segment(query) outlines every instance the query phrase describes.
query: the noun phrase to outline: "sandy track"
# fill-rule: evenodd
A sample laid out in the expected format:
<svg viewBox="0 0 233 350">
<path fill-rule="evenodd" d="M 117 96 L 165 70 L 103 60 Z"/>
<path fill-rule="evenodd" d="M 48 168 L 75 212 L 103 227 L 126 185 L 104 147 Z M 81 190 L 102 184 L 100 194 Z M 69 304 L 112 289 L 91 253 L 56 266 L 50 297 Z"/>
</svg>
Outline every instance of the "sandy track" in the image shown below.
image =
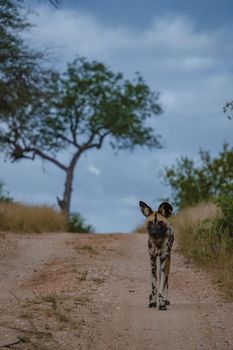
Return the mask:
<svg viewBox="0 0 233 350">
<path fill-rule="evenodd" d="M 221 296 L 211 282 L 208 275 L 186 262 L 176 249 L 173 252 L 170 285 L 170 297 L 171 305 L 166 312 L 148 308 L 147 304 L 150 287 L 150 274 L 146 235 L 96 235 L 44 234 L 43 235 L 23 236 L 9 235 L 0 240 L 2 251 L 0 262 L 0 310 L 1 314 L 0 325 L 0 345 L 16 341 L 19 335 L 24 340 L 12 346 L 13 349 L 30 350 L 36 349 L 99 350 L 156 349 L 163 350 L 196 350 L 200 349 L 223 350 L 233 349 L 232 325 L 233 321 L 233 304 L 224 302 Z"/>
</svg>

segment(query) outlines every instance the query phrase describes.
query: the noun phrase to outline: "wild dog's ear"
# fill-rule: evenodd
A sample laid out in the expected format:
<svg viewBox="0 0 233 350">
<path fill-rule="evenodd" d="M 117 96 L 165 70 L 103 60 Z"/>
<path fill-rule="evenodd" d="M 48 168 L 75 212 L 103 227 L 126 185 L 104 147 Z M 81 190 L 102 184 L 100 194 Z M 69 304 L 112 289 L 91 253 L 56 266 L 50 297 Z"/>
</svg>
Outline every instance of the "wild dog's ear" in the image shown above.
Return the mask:
<svg viewBox="0 0 233 350">
<path fill-rule="evenodd" d="M 143 215 L 147 217 L 153 213 L 153 211 L 147 204 L 142 201 L 140 201 L 139 204 L 139 206 Z"/>
<path fill-rule="evenodd" d="M 170 203 L 166 202 L 162 202 L 164 203 L 161 203 L 158 209 L 158 212 L 163 216 L 167 218 L 172 215 L 173 208 Z"/>
</svg>

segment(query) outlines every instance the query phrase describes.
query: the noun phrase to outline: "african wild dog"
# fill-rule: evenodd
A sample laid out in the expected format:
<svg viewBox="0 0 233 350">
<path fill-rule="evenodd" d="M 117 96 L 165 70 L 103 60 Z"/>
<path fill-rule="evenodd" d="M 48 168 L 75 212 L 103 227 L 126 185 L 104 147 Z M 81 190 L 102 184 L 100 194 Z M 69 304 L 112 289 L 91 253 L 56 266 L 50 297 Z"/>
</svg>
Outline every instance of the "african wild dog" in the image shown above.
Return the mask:
<svg viewBox="0 0 233 350">
<path fill-rule="evenodd" d="M 147 218 L 146 225 L 149 236 L 148 241 L 148 247 L 151 264 L 152 290 L 149 299 L 149 307 L 157 307 L 157 293 L 158 295 L 158 306 L 160 310 L 165 310 L 170 303 L 167 298 L 168 290 L 168 279 L 170 267 L 171 251 L 174 239 L 174 233 L 172 228 L 167 219 L 172 213 L 173 208 L 169 203 L 165 202 L 161 203 L 157 211 L 153 211 L 148 205 L 141 201 L 140 200 L 139 205 L 141 210 L 144 216 Z M 159 278 L 159 286 L 157 289 L 157 261 L 158 257 L 160 261 Z"/>
</svg>

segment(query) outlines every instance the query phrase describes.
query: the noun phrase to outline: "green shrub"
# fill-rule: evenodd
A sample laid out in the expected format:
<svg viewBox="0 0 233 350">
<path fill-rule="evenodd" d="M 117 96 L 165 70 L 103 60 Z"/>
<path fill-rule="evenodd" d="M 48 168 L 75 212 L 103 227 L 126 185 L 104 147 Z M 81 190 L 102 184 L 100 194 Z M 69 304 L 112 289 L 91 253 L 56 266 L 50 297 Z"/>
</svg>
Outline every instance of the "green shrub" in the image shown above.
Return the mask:
<svg viewBox="0 0 233 350">
<path fill-rule="evenodd" d="M 216 199 L 216 203 L 221 210 L 222 214 L 222 217 L 218 218 L 216 221 L 216 226 L 218 231 L 228 235 L 232 238 L 233 238 L 233 185 L 228 185 L 224 190 L 221 195 L 219 195 Z"/>
<path fill-rule="evenodd" d="M 85 223 L 85 220 L 80 213 L 75 212 L 70 214 L 68 225 L 68 230 L 69 232 L 80 233 L 87 233 L 94 232 L 94 228 L 92 226 Z"/>
</svg>

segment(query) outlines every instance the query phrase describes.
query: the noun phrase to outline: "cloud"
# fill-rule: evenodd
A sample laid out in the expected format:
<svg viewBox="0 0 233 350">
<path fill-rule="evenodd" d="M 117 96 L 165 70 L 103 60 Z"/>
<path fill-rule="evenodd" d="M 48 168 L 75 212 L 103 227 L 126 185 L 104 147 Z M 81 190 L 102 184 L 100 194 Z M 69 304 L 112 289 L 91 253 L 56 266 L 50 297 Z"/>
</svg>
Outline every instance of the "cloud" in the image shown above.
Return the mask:
<svg viewBox="0 0 233 350">
<path fill-rule="evenodd" d="M 183 154 L 197 159 L 199 147 L 209 150 L 214 154 L 218 153 L 224 140 L 231 143 L 233 126 L 222 113 L 222 107 L 226 101 L 232 99 L 233 83 L 233 65 L 232 61 L 233 49 L 232 41 L 233 27 L 221 27 L 213 29 L 198 29 L 194 19 L 177 15 L 155 17 L 147 27 L 141 30 L 132 26 L 112 26 L 104 24 L 92 16 L 77 9 L 57 11 L 47 5 L 37 7 L 38 16 L 32 16 L 33 21 L 36 25 L 30 40 L 38 47 L 53 46 L 52 65 L 64 68 L 66 62 L 71 61 L 77 54 L 103 61 L 115 71 L 122 71 L 127 78 L 131 78 L 135 71 L 140 71 L 153 90 L 161 92 L 161 100 L 164 110 L 164 114 L 155 118 L 152 123 L 156 132 L 162 135 L 165 148 L 161 150 L 139 150 L 132 154 L 127 152 L 114 156 L 110 147 L 106 146 L 102 150 L 88 153 L 79 163 L 75 175 L 72 203 L 72 210 L 81 212 L 96 228 L 98 232 L 117 231 L 131 231 L 140 221 L 141 217 L 138 208 L 138 200 L 144 200 L 155 207 L 159 204 L 159 198 L 168 196 L 171 192 L 162 182 L 158 175 L 164 165 L 170 165 Z M 41 172 L 41 162 L 23 162 L 16 167 L 9 164 L 1 163 L 2 177 L 7 183 L 7 187 L 13 196 L 34 202 L 38 201 L 54 203 L 56 195 L 61 194 L 65 175 L 50 165 L 45 165 L 46 173 Z"/>
<path fill-rule="evenodd" d="M 89 165 L 88 170 L 92 173 L 96 175 L 100 175 L 101 172 L 102 171 L 93 165 Z"/>
<path fill-rule="evenodd" d="M 92 16 L 77 9 L 56 11 L 50 7 L 44 5 L 37 8 L 38 15 L 33 17 L 33 21 L 36 25 L 34 32 L 37 44 L 38 43 L 60 47 L 59 54 L 66 58 L 78 54 L 95 58 L 108 59 L 123 52 L 126 53 L 133 52 L 138 54 L 139 58 L 149 54 L 155 54 L 154 59 L 157 60 L 163 59 L 164 64 L 173 68 L 172 62 L 182 68 L 185 61 L 189 69 L 199 69 L 203 62 L 204 67 L 215 64 L 214 56 L 224 55 L 226 51 L 231 52 L 233 47 L 226 39 L 227 32 L 230 28 L 221 28 L 218 30 L 210 32 L 198 31 L 195 27 L 195 23 L 188 18 L 176 16 L 155 17 L 146 29 L 140 31 L 131 27 L 110 27 L 99 22 Z M 179 62 L 173 58 L 182 58 Z M 224 38 L 225 46 L 222 41 Z"/>
</svg>

